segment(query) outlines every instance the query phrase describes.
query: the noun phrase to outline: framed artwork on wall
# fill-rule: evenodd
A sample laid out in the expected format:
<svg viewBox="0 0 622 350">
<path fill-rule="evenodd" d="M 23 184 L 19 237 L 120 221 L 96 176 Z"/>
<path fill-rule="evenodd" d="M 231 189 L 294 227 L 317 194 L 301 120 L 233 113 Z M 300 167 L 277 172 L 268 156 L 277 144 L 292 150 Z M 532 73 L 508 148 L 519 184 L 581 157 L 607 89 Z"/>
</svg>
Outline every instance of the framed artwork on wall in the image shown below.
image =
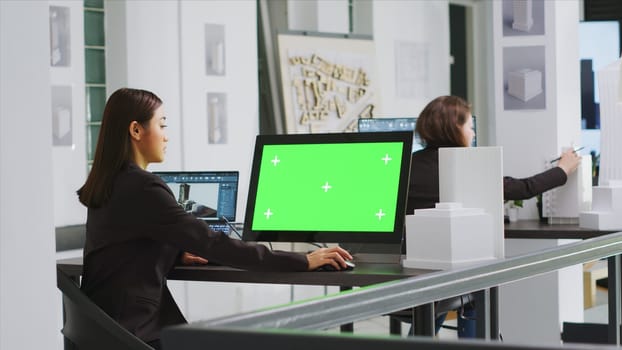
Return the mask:
<svg viewBox="0 0 622 350">
<path fill-rule="evenodd" d="M 70 16 L 70 11 L 69 7 L 54 6 L 50 6 L 49 10 L 50 26 L 50 63 L 51 67 L 69 67 L 71 63 L 71 39 Z"/>
<path fill-rule="evenodd" d="M 545 35 L 545 23 L 544 0 L 504 0 L 502 9 L 503 13 L 503 36 L 522 36 Z"/>
<path fill-rule="evenodd" d="M 523 47 L 505 47 L 503 50 L 503 100 L 504 110 L 537 110 L 546 108 L 546 97 L 545 90 L 546 86 L 545 51 L 545 46 L 527 46 Z"/>
<path fill-rule="evenodd" d="M 227 93 L 211 93 L 207 93 L 207 117 L 208 135 L 207 139 L 209 144 L 227 144 L 227 111 L 226 107 L 227 97 Z"/>
<path fill-rule="evenodd" d="M 73 144 L 72 137 L 72 90 L 71 86 L 51 86 L 52 118 L 52 134 L 53 146 L 70 146 Z"/>
<path fill-rule="evenodd" d="M 376 91 L 377 79 L 375 75 L 375 53 L 373 41 L 369 40 L 291 35 L 279 35 L 278 38 L 286 133 L 356 132 L 359 118 L 371 118 L 379 103 L 379 95 Z"/>
<path fill-rule="evenodd" d="M 217 24 L 205 23 L 205 53 L 206 75 L 225 75 L 226 62 L 225 57 L 225 29 L 224 25 Z"/>
</svg>

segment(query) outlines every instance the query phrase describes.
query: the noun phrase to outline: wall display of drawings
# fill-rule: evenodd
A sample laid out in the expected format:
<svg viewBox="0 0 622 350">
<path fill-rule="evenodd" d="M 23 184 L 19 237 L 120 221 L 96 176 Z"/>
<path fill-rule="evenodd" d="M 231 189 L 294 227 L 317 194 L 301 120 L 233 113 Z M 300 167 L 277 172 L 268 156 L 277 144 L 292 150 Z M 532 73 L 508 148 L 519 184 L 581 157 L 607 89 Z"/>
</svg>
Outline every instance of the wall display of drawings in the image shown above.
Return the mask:
<svg viewBox="0 0 622 350">
<path fill-rule="evenodd" d="M 208 137 L 207 139 L 209 144 L 227 144 L 227 111 L 226 109 L 227 93 L 207 93 L 207 115 Z"/>
<path fill-rule="evenodd" d="M 369 40 L 300 36 L 279 35 L 278 39 L 285 114 L 286 133 L 311 133 L 357 131 L 358 118 L 371 118 L 379 104 L 378 97 L 374 87 L 376 83 L 375 70 L 375 54 L 373 41 Z"/>
<path fill-rule="evenodd" d="M 504 47 L 503 52 L 504 110 L 546 109 L 545 80 L 546 73 L 545 66 L 545 46 L 526 46 L 524 47 Z"/>
<path fill-rule="evenodd" d="M 225 29 L 224 25 L 205 23 L 205 53 L 206 75 L 225 75 Z"/>
<path fill-rule="evenodd" d="M 50 63 L 52 67 L 68 67 L 71 63 L 71 45 L 70 36 L 71 32 L 70 27 L 70 10 L 68 7 L 50 6 L 49 10 L 50 26 Z"/>
<path fill-rule="evenodd" d="M 53 146 L 72 146 L 72 90 L 71 86 L 51 86 L 52 130 L 52 134 Z"/>
<path fill-rule="evenodd" d="M 504 0 L 502 9 L 503 13 L 503 35 L 507 36 L 544 35 L 545 31 L 544 0 Z"/>
</svg>

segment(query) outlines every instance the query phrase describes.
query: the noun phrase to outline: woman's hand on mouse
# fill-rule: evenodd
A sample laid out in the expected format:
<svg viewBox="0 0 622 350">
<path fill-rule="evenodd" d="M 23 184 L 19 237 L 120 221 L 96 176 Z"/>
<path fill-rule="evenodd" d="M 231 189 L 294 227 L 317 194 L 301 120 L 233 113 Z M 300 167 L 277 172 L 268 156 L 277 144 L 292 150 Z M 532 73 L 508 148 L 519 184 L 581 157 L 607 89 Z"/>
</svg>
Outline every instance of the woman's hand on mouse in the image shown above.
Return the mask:
<svg viewBox="0 0 622 350">
<path fill-rule="evenodd" d="M 329 264 L 339 270 L 347 268 L 345 261 L 354 259 L 346 250 L 340 247 L 332 247 L 330 248 L 321 248 L 314 251 L 306 255 L 308 262 L 308 270 L 314 270 L 324 265 Z"/>
</svg>

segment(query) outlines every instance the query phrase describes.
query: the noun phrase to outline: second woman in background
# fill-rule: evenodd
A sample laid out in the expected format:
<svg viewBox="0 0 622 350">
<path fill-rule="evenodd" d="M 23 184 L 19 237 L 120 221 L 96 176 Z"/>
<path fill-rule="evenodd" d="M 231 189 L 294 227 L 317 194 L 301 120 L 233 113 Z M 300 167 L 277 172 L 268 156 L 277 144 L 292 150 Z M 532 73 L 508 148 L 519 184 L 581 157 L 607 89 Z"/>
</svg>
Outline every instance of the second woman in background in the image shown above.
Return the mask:
<svg viewBox="0 0 622 350">
<path fill-rule="evenodd" d="M 470 147 L 475 134 L 470 106 L 464 99 L 456 96 L 440 96 L 430 102 L 421 113 L 418 118 L 415 131 L 425 145 L 425 149 L 412 153 L 410 179 L 407 206 L 407 214 L 413 214 L 415 209 L 434 208 L 439 201 L 439 172 L 438 149 L 442 147 Z M 503 178 L 503 194 L 504 200 L 511 200 L 528 199 L 551 189 L 566 184 L 567 176 L 576 170 L 580 162 L 580 158 L 574 151 L 570 150 L 562 154 L 556 166 L 543 172 L 527 178 L 515 178 L 507 176 Z M 458 337 L 475 337 L 474 310 L 467 304 L 458 320 Z M 436 319 L 436 329 L 437 333 L 444 320 L 445 315 Z"/>
</svg>

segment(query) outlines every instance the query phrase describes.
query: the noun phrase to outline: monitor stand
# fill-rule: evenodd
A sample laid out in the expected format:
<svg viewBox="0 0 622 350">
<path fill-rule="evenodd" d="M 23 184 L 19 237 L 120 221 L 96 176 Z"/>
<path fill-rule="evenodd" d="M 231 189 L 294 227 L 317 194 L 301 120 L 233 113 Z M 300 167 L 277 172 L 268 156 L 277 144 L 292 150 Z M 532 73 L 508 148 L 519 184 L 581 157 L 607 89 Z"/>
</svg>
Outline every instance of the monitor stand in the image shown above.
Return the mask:
<svg viewBox="0 0 622 350">
<path fill-rule="evenodd" d="M 341 243 L 340 246 L 349 251 L 354 257 L 355 263 L 378 263 L 397 264 L 401 264 L 402 258 L 402 248 L 401 244 L 373 243 Z"/>
</svg>

